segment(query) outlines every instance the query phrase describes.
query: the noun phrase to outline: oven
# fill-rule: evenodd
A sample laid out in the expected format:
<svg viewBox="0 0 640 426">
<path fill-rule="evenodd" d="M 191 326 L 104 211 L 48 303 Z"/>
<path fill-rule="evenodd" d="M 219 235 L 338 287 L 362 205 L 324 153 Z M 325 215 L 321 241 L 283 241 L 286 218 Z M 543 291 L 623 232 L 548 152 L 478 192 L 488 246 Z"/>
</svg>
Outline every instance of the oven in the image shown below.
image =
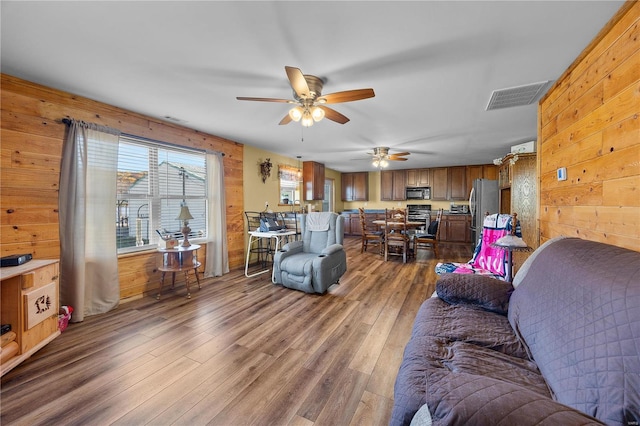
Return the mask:
<svg viewBox="0 0 640 426">
<path fill-rule="evenodd" d="M 417 221 L 415 222 L 424 221 L 426 225 L 426 220 L 430 219 L 431 211 L 431 204 L 415 204 L 417 205 L 407 204 L 407 220 L 410 221 Z"/>
</svg>

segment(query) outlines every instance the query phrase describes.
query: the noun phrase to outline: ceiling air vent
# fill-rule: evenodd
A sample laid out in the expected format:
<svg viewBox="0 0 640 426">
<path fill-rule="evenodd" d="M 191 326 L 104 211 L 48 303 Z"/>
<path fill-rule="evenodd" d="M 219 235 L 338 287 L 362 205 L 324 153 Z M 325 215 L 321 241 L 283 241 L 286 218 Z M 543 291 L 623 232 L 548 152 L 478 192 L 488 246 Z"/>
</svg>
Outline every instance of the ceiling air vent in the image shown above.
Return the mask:
<svg viewBox="0 0 640 426">
<path fill-rule="evenodd" d="M 503 89 L 493 91 L 487 106 L 486 111 L 491 110 L 528 105 L 538 101 L 546 92 L 553 81 L 550 80 L 526 85 Z"/>
</svg>

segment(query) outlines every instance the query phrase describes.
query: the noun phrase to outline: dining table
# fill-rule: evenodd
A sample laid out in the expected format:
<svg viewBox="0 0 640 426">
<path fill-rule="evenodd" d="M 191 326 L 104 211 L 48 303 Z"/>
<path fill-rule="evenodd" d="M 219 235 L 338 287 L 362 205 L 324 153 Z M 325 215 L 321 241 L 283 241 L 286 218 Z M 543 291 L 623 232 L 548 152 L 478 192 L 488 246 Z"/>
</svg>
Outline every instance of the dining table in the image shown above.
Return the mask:
<svg viewBox="0 0 640 426">
<path fill-rule="evenodd" d="M 393 227 L 400 227 L 404 226 L 404 222 L 400 222 L 380 220 L 375 220 L 371 222 L 383 229 L 387 224 Z M 426 226 L 426 221 L 407 221 L 405 226 L 409 229 L 414 229 Z"/>
<path fill-rule="evenodd" d="M 375 220 L 371 222 L 375 225 L 380 227 L 380 229 L 384 229 L 388 225 L 394 228 L 403 228 L 405 225 L 405 221 L 391 221 L 379 220 Z M 406 228 L 408 231 L 409 229 L 414 230 L 418 228 L 424 228 L 426 225 L 426 221 L 406 221 Z M 412 245 L 413 237 L 414 236 L 410 235 L 409 252 L 413 251 Z M 409 235 L 409 232 L 406 233 Z"/>
</svg>

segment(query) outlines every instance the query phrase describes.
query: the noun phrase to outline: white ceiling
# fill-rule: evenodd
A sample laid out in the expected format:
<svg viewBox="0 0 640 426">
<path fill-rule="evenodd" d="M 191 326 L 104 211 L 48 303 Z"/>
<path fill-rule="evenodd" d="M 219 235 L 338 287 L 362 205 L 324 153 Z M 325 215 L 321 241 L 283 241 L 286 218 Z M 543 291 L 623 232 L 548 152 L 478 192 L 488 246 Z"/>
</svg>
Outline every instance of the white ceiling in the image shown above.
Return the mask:
<svg viewBox="0 0 640 426">
<path fill-rule="evenodd" d="M 1 1 L 1 72 L 154 117 L 173 117 L 187 121 L 182 125 L 294 158 L 318 161 L 337 171 L 372 170 L 366 154 L 379 145 L 391 147 L 391 152 L 411 151 L 407 162 L 393 162 L 391 168 L 427 167 L 489 163 L 509 152 L 512 145 L 536 139 L 536 104 L 486 112 L 486 106 L 492 91 L 558 78 L 618 10 L 623 1 L 367 1 L 155 2 L 145 1 L 113 2 L 24 2 Z M 352 120 L 342 126 L 326 119 L 303 131 L 301 124 L 277 125 L 288 110 L 288 104 L 238 101 L 235 96 L 293 98 L 285 72 L 285 64 L 325 79 L 323 94 L 352 89 L 374 88 L 375 98 L 331 106 Z"/>
</svg>

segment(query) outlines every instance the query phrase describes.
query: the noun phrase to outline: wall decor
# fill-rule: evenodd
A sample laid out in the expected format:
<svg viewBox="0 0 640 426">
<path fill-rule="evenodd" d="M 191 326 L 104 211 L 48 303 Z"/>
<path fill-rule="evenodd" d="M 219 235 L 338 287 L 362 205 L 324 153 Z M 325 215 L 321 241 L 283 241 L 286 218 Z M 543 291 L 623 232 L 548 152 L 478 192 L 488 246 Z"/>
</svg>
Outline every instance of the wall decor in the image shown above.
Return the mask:
<svg viewBox="0 0 640 426">
<path fill-rule="evenodd" d="M 270 158 L 267 158 L 264 162 L 260 163 L 260 173 L 262 178 L 262 182 L 265 183 L 267 178 L 269 178 L 271 170 L 272 164 L 270 161 Z"/>
</svg>

